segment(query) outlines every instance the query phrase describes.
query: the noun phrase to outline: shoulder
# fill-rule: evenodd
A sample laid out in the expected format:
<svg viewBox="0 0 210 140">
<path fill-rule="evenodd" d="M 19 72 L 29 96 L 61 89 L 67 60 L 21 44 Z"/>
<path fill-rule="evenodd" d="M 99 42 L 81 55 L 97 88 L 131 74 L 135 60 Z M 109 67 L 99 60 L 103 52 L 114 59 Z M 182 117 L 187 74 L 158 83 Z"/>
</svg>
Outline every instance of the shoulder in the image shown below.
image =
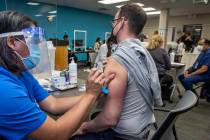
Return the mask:
<svg viewBox="0 0 210 140">
<path fill-rule="evenodd" d="M 107 64 L 105 68 L 105 75 L 115 74 L 117 77 L 122 75 L 123 76 L 127 76 L 128 72 L 126 70 L 117 60 L 112 57 L 111 57 L 107 59 Z"/>
</svg>

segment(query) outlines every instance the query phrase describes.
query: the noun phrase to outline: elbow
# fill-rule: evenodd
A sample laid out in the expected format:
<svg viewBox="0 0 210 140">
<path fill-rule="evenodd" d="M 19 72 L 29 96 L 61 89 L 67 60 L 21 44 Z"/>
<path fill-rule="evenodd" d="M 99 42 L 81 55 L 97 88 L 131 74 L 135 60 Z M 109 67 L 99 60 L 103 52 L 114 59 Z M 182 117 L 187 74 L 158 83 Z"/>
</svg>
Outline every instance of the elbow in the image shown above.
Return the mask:
<svg viewBox="0 0 210 140">
<path fill-rule="evenodd" d="M 106 124 L 109 128 L 114 127 L 117 125 L 119 119 L 116 117 L 110 117 L 106 119 Z"/>
<path fill-rule="evenodd" d="M 69 138 L 74 134 L 72 133 L 70 134 L 69 132 L 65 132 L 58 129 L 55 131 L 54 132 L 54 133 L 49 134 L 49 140 L 69 140 Z"/>
</svg>

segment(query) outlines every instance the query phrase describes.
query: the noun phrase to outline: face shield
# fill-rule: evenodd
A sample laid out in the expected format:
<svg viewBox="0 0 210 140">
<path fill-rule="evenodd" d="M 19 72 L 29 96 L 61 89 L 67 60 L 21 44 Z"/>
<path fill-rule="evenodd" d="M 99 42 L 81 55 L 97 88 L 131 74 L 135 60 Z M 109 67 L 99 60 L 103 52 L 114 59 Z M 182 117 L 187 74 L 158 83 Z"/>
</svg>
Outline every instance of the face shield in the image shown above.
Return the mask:
<svg viewBox="0 0 210 140">
<path fill-rule="evenodd" d="M 31 69 L 33 68 L 39 63 L 40 59 L 40 43 L 41 45 L 44 40 L 45 42 L 44 31 L 43 29 L 39 27 L 33 27 L 35 28 L 30 27 L 32 28 L 27 28 L 22 30 L 18 32 L 12 32 L 0 34 L 0 38 L 5 37 L 12 36 L 16 39 L 15 40 L 20 42 L 24 45 L 18 46 L 16 46 L 15 51 L 15 52 L 21 59 L 26 68 L 27 69 Z"/>
<path fill-rule="evenodd" d="M 12 32 L 0 34 L 0 38 L 11 36 L 14 36 L 14 38 L 24 44 L 24 47 L 27 47 L 26 51 L 27 50 L 28 52 L 24 54 L 28 54 L 26 55 L 21 55 L 22 53 L 16 51 L 16 53 L 21 59 L 26 69 L 30 70 L 32 69 L 32 72 L 35 71 L 35 73 L 41 73 L 46 70 L 46 69 L 50 70 L 49 57 L 48 58 L 47 42 L 46 42 L 44 29 L 40 27 L 31 27 L 22 30 L 18 32 Z M 44 64 L 42 64 L 42 59 L 44 62 Z M 38 67 L 40 64 L 42 68 Z M 36 70 L 32 68 L 35 68 L 36 66 Z M 49 69 L 48 68 L 49 65 Z"/>
</svg>

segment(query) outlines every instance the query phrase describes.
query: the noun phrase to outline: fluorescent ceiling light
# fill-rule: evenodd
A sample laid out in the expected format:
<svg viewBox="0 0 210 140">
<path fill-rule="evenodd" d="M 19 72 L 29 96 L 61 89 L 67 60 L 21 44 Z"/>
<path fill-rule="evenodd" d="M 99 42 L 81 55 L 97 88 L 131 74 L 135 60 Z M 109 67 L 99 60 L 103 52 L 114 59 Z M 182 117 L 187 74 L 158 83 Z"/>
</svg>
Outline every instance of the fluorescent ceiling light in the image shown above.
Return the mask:
<svg viewBox="0 0 210 140">
<path fill-rule="evenodd" d="M 145 5 L 141 3 L 134 3 L 140 6 L 141 7 L 143 7 Z M 119 5 L 115 7 L 120 8 L 124 5 Z"/>
<path fill-rule="evenodd" d="M 146 12 L 147 15 L 158 15 L 162 12 L 160 11 L 155 11 L 151 12 Z"/>
<path fill-rule="evenodd" d="M 142 9 L 146 12 L 149 11 L 153 11 L 157 9 L 150 7 L 146 7 Z"/>
<path fill-rule="evenodd" d="M 39 17 L 40 17 L 44 15 L 38 14 L 34 16 Z"/>
<path fill-rule="evenodd" d="M 128 1 L 130 0 L 101 0 L 99 1 L 98 2 L 98 3 L 107 4 L 111 4 L 123 2 Z"/>
<path fill-rule="evenodd" d="M 25 4 L 35 6 L 41 5 L 39 3 L 33 2 L 28 2 Z"/>
<path fill-rule="evenodd" d="M 55 9 L 54 11 L 50 11 L 47 13 L 52 14 L 56 14 L 57 12 Z"/>
</svg>

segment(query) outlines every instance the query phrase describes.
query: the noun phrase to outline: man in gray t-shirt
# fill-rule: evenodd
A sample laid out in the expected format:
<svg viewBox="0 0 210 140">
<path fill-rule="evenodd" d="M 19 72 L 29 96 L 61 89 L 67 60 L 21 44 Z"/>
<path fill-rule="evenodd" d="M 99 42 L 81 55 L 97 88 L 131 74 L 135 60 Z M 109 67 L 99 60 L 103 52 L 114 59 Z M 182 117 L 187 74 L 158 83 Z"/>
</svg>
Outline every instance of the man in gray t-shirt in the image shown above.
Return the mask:
<svg viewBox="0 0 210 140">
<path fill-rule="evenodd" d="M 146 22 L 147 18 L 146 14 L 143 9 L 139 6 L 135 4 L 129 4 L 121 7 L 115 16 L 113 23 L 113 34 L 116 38 L 118 43 L 118 47 L 115 53 L 111 57 L 108 61 L 105 70 L 105 77 L 111 74 L 115 74 L 115 78 L 111 81 L 108 87 L 110 92 L 106 97 L 105 104 L 101 113 L 94 119 L 88 122 L 83 123 L 79 130 L 77 134 L 84 134 L 78 138 L 81 140 L 86 139 L 96 140 L 103 137 L 103 139 L 108 140 L 112 140 L 110 129 L 111 128 L 115 135 L 117 135 L 120 137 L 131 140 L 142 140 L 147 139 L 151 124 L 155 122 L 154 114 L 153 110 L 154 104 L 162 104 L 160 93 L 160 88 L 158 76 L 156 67 L 154 62 L 148 51 L 143 47 L 138 39 L 138 35 L 142 30 Z M 89 135 L 94 134 L 91 136 Z"/>
</svg>

